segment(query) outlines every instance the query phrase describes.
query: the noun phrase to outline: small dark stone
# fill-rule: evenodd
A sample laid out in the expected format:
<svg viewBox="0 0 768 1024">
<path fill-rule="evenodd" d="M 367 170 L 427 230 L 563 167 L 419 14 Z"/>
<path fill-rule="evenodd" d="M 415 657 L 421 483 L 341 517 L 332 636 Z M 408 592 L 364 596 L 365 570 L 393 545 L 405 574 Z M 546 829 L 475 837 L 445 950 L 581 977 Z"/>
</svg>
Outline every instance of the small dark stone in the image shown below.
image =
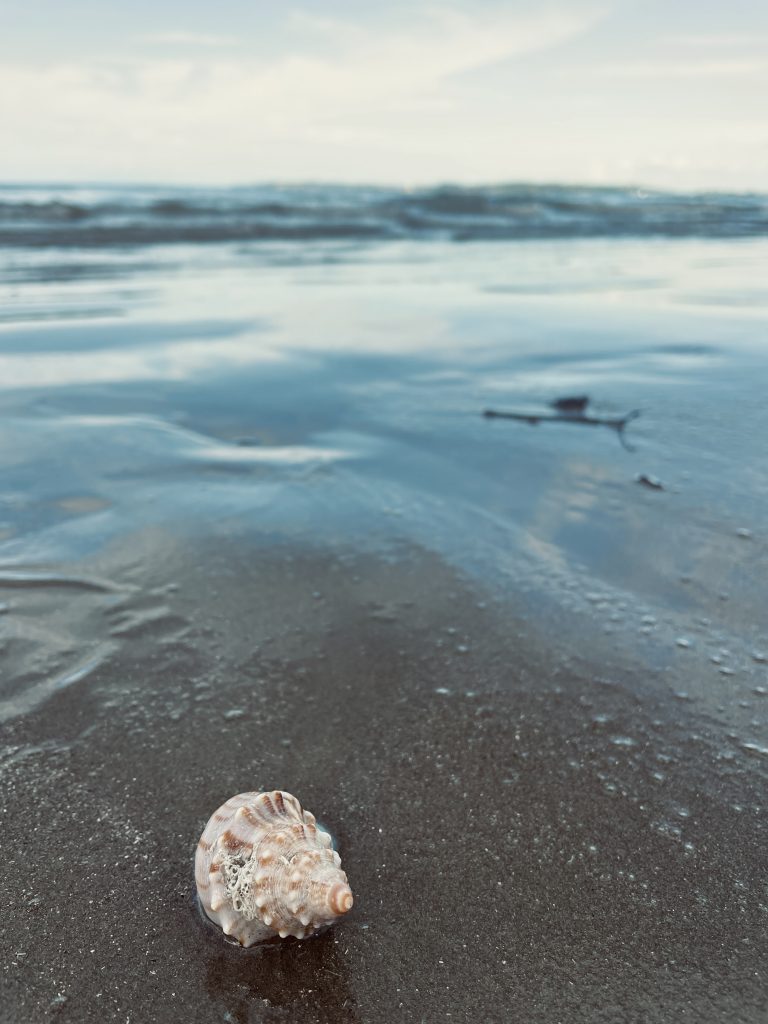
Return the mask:
<svg viewBox="0 0 768 1024">
<path fill-rule="evenodd" d="M 589 396 L 585 395 L 579 395 L 575 396 L 564 396 L 556 399 L 550 403 L 552 407 L 563 413 L 571 415 L 580 415 L 584 413 L 590 401 Z"/>
<path fill-rule="evenodd" d="M 657 477 L 647 474 L 638 474 L 636 477 L 636 482 L 650 489 L 657 490 L 664 490 L 664 487 L 662 483 Z"/>
</svg>

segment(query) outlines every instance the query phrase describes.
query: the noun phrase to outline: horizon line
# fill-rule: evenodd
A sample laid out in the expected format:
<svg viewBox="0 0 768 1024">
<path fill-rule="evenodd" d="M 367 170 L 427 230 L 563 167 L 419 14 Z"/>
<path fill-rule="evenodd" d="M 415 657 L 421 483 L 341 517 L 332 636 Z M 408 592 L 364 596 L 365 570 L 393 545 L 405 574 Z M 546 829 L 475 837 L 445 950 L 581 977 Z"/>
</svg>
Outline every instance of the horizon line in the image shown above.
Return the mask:
<svg viewBox="0 0 768 1024">
<path fill-rule="evenodd" d="M 74 178 L 56 179 L 31 177 L 26 179 L 0 179 L 0 189 L 32 187 L 63 188 L 114 188 L 118 187 L 142 189 L 207 189 L 232 190 L 265 187 L 304 189 L 322 187 L 331 187 L 351 189 L 396 190 L 402 192 L 447 189 L 459 190 L 517 188 L 589 189 L 593 190 L 635 192 L 660 195 L 707 195 L 768 196 L 768 189 L 712 187 L 662 187 L 634 182 L 627 183 L 545 179 L 490 179 L 467 181 L 441 179 L 419 182 L 354 180 L 350 181 L 327 178 L 287 179 L 274 178 L 224 182 L 200 181 L 175 181 L 171 179 L 84 179 Z"/>
</svg>

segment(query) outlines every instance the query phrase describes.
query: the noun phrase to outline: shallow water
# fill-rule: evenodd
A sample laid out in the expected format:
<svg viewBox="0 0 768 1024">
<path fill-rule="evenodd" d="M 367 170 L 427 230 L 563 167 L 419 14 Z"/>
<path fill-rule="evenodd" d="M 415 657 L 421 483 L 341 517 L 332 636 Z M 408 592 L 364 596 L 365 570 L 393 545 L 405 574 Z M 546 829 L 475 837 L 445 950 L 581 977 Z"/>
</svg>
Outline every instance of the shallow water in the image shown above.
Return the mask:
<svg viewBox="0 0 768 1024">
<path fill-rule="evenodd" d="M 4 887 L 0 1020 L 145 1021 L 640 1020 L 763 1021 L 768 999 L 765 788 L 768 757 L 766 354 L 768 241 L 595 239 L 457 244 L 433 240 L 5 249 L 0 254 L 0 587 L 3 664 L 0 693 Z M 206 817 L 233 792 L 262 787 L 291 790 L 333 831 L 357 900 L 350 917 L 316 940 L 240 952 L 203 924 L 194 908 L 191 861 Z M 486 420 L 485 408 L 549 416 L 554 398 L 586 393 L 598 418 L 641 411 L 623 432 L 576 422 Z"/>
</svg>

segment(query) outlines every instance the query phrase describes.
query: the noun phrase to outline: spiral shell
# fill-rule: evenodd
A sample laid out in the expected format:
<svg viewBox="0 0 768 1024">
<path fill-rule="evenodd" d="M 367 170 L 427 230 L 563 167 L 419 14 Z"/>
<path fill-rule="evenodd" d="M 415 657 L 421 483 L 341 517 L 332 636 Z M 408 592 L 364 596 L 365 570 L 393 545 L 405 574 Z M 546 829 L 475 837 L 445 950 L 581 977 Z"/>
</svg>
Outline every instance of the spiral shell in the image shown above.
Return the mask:
<svg viewBox="0 0 768 1024">
<path fill-rule="evenodd" d="M 208 821 L 197 847 L 195 869 L 198 897 L 207 916 L 245 947 L 276 936 L 304 938 L 348 911 L 353 903 L 352 893 L 329 835 L 317 825 L 313 814 L 303 810 L 298 800 L 286 791 L 244 793 L 234 796 L 219 808 Z"/>
</svg>

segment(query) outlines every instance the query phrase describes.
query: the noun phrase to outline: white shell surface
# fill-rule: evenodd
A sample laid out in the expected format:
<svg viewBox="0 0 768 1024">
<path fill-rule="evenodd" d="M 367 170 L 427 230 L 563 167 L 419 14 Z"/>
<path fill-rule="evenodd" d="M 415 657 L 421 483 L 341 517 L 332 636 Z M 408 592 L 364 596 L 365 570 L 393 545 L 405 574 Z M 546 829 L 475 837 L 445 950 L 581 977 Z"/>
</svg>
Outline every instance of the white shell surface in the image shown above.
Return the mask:
<svg viewBox="0 0 768 1024">
<path fill-rule="evenodd" d="M 282 791 L 244 793 L 234 796 L 219 808 L 208 821 L 196 850 L 195 871 L 198 896 L 207 916 L 245 947 L 276 936 L 303 938 L 347 912 L 352 907 L 352 893 L 328 833 L 317 826 L 314 816 L 303 809 L 296 797 Z"/>
</svg>

